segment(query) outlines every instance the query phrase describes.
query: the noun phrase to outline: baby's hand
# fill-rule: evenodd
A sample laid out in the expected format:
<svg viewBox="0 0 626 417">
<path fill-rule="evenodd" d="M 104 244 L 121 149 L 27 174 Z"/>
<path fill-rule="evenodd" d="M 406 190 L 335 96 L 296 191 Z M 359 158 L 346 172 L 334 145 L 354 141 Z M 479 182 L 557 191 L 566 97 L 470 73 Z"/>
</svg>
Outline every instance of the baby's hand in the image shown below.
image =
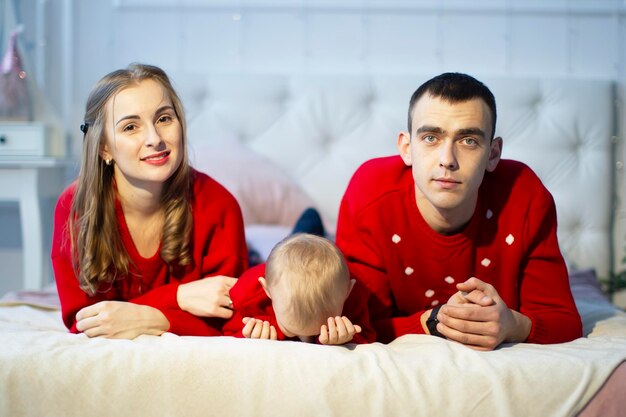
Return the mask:
<svg viewBox="0 0 626 417">
<path fill-rule="evenodd" d="M 358 325 L 353 325 L 349 319 L 345 316 L 341 317 L 337 316 L 328 318 L 328 325 L 324 324 L 321 328 L 319 340 L 322 345 L 341 345 L 349 342 L 353 339 L 354 335 L 361 332 L 361 327 Z"/>
<path fill-rule="evenodd" d="M 277 333 L 275 327 L 268 322 L 262 320 L 249 317 L 244 317 L 242 320 L 245 325 L 242 331 L 242 335 L 246 338 L 258 339 L 277 340 Z"/>
</svg>

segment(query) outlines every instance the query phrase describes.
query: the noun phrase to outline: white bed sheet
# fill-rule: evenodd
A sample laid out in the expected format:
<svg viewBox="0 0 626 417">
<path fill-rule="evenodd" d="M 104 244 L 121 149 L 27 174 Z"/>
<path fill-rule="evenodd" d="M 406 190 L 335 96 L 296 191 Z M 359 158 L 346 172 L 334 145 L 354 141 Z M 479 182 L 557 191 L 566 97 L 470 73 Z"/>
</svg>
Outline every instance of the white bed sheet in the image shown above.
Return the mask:
<svg viewBox="0 0 626 417">
<path fill-rule="evenodd" d="M 168 333 L 160 337 L 142 336 L 134 340 L 89 339 L 84 335 L 69 334 L 64 327 L 58 310 L 46 310 L 24 305 L 0 305 L 0 415 L 5 416 L 268 416 L 420 416 L 447 415 L 480 416 L 573 416 L 585 406 L 617 366 L 626 359 L 626 313 L 615 311 L 610 304 L 592 300 L 578 300 L 589 336 L 568 343 L 552 345 L 515 344 L 503 346 L 494 352 L 477 352 L 455 343 L 424 335 L 404 336 L 390 344 L 331 347 L 292 342 L 259 341 L 221 337 L 181 337 Z"/>
</svg>

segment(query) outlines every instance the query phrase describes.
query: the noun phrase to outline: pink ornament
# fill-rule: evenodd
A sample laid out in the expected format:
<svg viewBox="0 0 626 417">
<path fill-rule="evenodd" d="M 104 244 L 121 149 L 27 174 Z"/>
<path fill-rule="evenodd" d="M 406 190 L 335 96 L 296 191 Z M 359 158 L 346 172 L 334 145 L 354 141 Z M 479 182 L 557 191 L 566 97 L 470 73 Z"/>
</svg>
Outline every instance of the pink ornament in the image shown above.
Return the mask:
<svg viewBox="0 0 626 417">
<path fill-rule="evenodd" d="M 10 35 L 8 46 L 0 66 L 0 119 L 12 121 L 27 121 L 31 119 L 31 109 L 27 83 L 27 74 L 23 67 L 22 61 L 17 48 L 17 31 L 13 31 Z"/>
</svg>

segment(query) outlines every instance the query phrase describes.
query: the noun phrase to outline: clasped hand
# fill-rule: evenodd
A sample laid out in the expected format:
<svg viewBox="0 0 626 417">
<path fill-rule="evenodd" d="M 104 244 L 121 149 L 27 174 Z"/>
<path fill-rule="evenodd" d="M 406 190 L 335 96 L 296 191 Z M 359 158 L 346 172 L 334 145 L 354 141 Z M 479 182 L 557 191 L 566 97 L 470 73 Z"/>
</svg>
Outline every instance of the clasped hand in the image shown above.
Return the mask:
<svg viewBox="0 0 626 417">
<path fill-rule="evenodd" d="M 530 331 L 531 322 L 527 317 L 516 311 L 509 309 L 493 286 L 473 277 L 466 281 L 457 285 L 458 292 L 451 296 L 446 305 L 441 308 L 437 317 L 440 323 L 436 329 L 448 338 L 478 350 L 492 350 L 504 342 L 522 342 L 526 339 Z"/>
</svg>

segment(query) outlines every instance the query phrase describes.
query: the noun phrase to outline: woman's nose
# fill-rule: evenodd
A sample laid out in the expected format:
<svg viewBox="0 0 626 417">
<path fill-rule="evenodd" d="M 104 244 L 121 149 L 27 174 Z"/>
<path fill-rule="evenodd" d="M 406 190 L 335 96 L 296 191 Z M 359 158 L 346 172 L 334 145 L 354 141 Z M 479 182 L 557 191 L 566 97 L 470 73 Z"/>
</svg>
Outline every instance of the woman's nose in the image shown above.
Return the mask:
<svg viewBox="0 0 626 417">
<path fill-rule="evenodd" d="M 152 125 L 149 125 L 146 136 L 145 142 L 147 146 L 158 147 L 161 143 L 162 145 L 163 141 L 160 133 L 156 126 Z"/>
</svg>

